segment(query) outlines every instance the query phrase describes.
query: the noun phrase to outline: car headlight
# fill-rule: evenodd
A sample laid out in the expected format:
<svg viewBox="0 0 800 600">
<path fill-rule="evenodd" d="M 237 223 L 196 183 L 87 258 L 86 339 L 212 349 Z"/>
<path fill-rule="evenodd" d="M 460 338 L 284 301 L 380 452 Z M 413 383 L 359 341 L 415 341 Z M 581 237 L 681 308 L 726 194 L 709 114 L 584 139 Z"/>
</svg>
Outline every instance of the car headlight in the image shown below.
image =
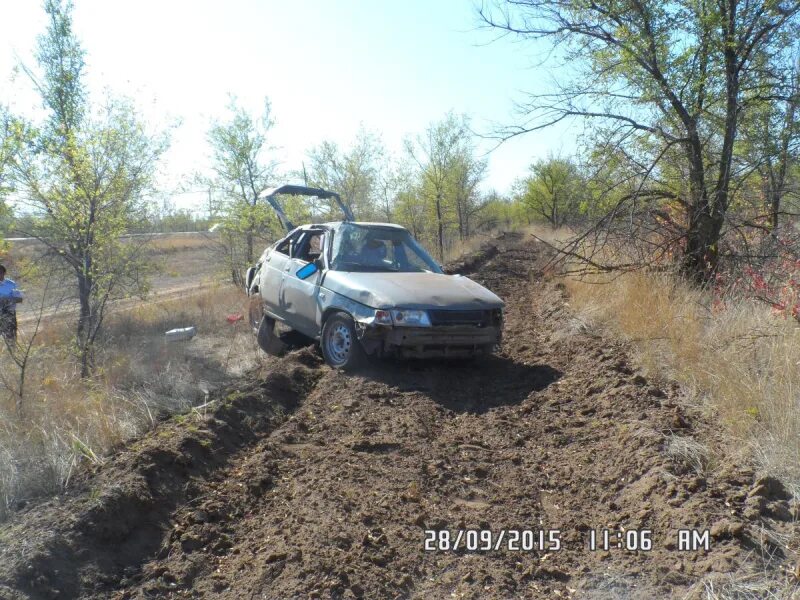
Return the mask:
<svg viewBox="0 0 800 600">
<path fill-rule="evenodd" d="M 375 311 L 374 322 L 381 325 L 409 326 L 418 327 L 430 327 L 431 323 L 428 313 L 423 310 L 397 309 L 385 310 L 379 309 Z"/>
<path fill-rule="evenodd" d="M 430 319 L 427 312 L 422 310 L 394 309 L 390 311 L 393 323 L 397 326 L 431 327 Z"/>
</svg>

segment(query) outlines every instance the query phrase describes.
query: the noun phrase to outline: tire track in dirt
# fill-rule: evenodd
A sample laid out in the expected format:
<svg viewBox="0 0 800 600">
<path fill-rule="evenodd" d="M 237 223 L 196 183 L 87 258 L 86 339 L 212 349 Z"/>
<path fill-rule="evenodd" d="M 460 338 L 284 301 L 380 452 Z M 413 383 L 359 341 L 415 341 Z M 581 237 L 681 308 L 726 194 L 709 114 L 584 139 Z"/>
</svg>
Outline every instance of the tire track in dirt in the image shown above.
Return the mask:
<svg viewBox="0 0 800 600">
<path fill-rule="evenodd" d="M 189 487 L 162 512 L 160 537 L 154 533 L 133 561 L 111 554 L 112 568 L 95 556 L 81 563 L 79 587 L 83 596 L 124 598 L 179 597 L 267 598 L 609 597 L 682 596 L 699 591 L 691 586 L 706 574 L 762 568 L 758 554 L 777 550 L 760 540 L 763 526 L 779 525 L 773 520 L 744 518 L 754 472 L 739 466 L 701 474 L 665 451 L 672 438 L 718 440 L 714 426 L 682 408 L 676 386 L 660 389 L 632 370 L 623 345 L 589 332 L 571 316 L 562 289 L 537 271 L 545 259 L 542 246 L 507 234 L 491 249 L 456 266 L 506 299 L 508 307 L 503 351 L 481 364 L 380 362 L 355 377 L 328 370 L 310 348 L 278 361 L 278 374 L 296 370 L 301 381 L 316 383 L 295 394 L 293 413 L 261 428 L 216 467 L 178 481 Z M 561 552 L 424 552 L 425 529 L 561 529 Z M 591 529 L 646 528 L 654 530 L 652 552 L 588 551 L 585 542 Z M 713 530 L 712 550 L 706 552 L 676 552 L 676 530 L 690 527 Z M 53 504 L 22 519 L 15 532 L 46 526 L 54 516 L 74 515 L 76 511 Z M 761 492 L 765 511 L 775 516 L 788 499 L 778 485 Z M 21 586 L 24 560 L 18 560 L 17 578 L 9 588 L 29 590 L 20 597 L 42 597 L 56 576 L 38 588 Z M 198 417 L 175 427 L 184 436 L 201 438 L 207 424 Z M 244 394 L 263 403 L 272 393 Z M 163 439 L 168 427 L 144 440 Z M 105 485 L 87 478 L 88 490 Z"/>
</svg>

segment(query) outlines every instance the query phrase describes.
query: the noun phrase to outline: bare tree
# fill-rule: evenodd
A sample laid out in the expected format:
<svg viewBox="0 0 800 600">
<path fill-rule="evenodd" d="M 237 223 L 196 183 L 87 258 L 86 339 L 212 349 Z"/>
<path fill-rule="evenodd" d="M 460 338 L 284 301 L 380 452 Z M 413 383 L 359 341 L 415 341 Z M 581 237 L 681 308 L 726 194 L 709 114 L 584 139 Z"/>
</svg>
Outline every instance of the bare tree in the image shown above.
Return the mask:
<svg viewBox="0 0 800 600">
<path fill-rule="evenodd" d="M 44 316 L 45 308 L 48 302 L 53 303 L 50 292 L 55 270 L 51 265 L 46 273 L 42 273 L 42 269 L 35 264 L 27 274 L 26 280 L 41 279 L 44 283 L 42 293 L 35 311 L 30 318 L 24 321 L 24 325 L 15 339 L 4 338 L 8 361 L 11 365 L 4 365 L 0 372 L 0 382 L 14 398 L 16 411 L 19 415 L 24 409 L 25 392 L 29 365 L 35 353 L 35 343 L 41 327 Z M 56 311 L 64 299 L 63 295 L 55 301 Z"/>
</svg>

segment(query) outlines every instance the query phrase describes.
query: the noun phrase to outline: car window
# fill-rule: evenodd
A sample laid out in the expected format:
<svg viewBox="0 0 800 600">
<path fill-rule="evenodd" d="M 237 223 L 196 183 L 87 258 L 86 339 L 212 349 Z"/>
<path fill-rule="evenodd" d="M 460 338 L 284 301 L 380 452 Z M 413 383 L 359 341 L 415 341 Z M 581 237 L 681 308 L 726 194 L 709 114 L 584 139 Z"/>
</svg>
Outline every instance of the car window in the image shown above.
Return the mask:
<svg viewBox="0 0 800 600">
<path fill-rule="evenodd" d="M 297 231 L 288 236 L 275 247 L 275 251 L 288 256 L 291 256 L 292 251 L 292 247 L 295 243 L 299 237 L 302 231 Z"/>
<path fill-rule="evenodd" d="M 343 271 L 379 272 L 421 272 L 426 271 L 441 273 L 439 266 L 413 238 L 408 231 L 404 229 L 346 223 L 338 229 L 333 239 L 331 269 Z"/>
<path fill-rule="evenodd" d="M 289 254 L 289 248 L 290 242 L 289 237 L 279 244 L 275 249 L 275 251 L 288 256 Z"/>
<path fill-rule="evenodd" d="M 302 238 L 297 245 L 297 250 L 294 257 L 303 260 L 307 262 L 311 262 L 316 259 L 321 255 L 321 250 L 323 243 L 323 238 L 324 232 L 319 230 L 312 230 L 304 233 Z"/>
</svg>

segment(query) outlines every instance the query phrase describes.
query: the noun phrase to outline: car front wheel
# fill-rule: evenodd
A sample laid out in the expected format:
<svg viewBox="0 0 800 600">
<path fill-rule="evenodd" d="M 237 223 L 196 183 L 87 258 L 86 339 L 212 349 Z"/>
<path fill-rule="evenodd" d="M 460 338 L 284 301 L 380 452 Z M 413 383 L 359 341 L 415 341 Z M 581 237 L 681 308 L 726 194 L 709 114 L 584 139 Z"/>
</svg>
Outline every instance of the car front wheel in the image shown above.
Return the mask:
<svg viewBox="0 0 800 600">
<path fill-rule="evenodd" d="M 336 313 L 328 318 L 323 327 L 321 338 L 321 345 L 323 356 L 327 364 L 335 369 L 353 370 L 365 363 L 366 355 L 357 337 L 353 320 L 349 315 L 342 313 Z"/>
</svg>

